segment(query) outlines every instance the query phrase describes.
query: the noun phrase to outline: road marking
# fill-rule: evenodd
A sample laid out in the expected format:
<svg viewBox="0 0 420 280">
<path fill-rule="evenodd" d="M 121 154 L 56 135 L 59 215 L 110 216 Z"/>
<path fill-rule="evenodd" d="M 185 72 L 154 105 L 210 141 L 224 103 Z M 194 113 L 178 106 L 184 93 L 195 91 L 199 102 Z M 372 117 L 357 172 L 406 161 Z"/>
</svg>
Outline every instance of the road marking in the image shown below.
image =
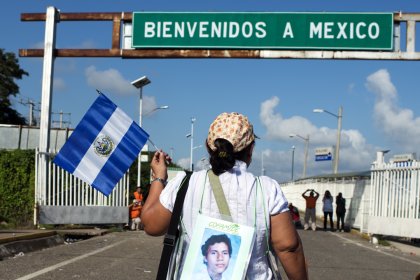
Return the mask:
<svg viewBox="0 0 420 280">
<path fill-rule="evenodd" d="M 369 246 L 366 246 L 350 239 L 344 237 L 339 234 L 330 232 L 330 233 L 334 235 L 351 243 L 364 248 L 380 253 L 405 261 L 409 262 L 413 264 L 420 265 L 420 262 L 414 261 L 403 257 L 397 256 L 394 255 L 383 251 L 378 250 Z"/>
<path fill-rule="evenodd" d="M 51 271 L 61 267 L 80 260 L 96 254 L 105 251 L 122 243 L 127 241 L 128 240 L 124 240 L 108 246 L 107 246 L 97 250 L 91 252 L 74 258 L 57 264 L 43 269 L 27 275 L 16 279 L 17 280 L 26 280 L 34 278 Z"/>
</svg>

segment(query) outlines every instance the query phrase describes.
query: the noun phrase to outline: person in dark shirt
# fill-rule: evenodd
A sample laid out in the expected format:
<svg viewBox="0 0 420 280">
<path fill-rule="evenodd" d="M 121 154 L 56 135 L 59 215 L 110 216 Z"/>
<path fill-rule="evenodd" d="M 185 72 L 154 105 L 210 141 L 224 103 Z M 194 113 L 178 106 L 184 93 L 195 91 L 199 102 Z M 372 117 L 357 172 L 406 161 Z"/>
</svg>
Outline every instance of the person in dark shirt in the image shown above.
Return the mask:
<svg viewBox="0 0 420 280">
<path fill-rule="evenodd" d="M 337 230 L 340 231 L 344 231 L 344 220 L 346 211 L 346 207 L 345 205 L 346 203 L 344 198 L 343 197 L 341 192 L 337 195 L 336 200 L 336 206 L 337 224 Z M 341 228 L 340 225 L 340 221 L 341 223 Z"/>
</svg>

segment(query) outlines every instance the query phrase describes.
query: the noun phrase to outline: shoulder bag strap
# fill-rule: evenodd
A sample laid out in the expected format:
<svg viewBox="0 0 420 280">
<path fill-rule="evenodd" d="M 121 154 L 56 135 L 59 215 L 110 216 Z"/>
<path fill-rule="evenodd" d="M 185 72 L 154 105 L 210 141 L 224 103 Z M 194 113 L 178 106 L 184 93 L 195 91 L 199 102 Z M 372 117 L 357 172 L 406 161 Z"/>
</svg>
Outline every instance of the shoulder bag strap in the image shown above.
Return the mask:
<svg viewBox="0 0 420 280">
<path fill-rule="evenodd" d="M 177 240 L 179 236 L 179 231 L 178 227 L 182 210 L 182 208 L 185 197 L 188 187 L 189 180 L 191 176 L 192 172 L 185 172 L 187 173 L 179 188 L 175 202 L 169 226 L 163 242 L 164 244 L 162 251 L 160 262 L 156 279 L 159 280 L 165 280 L 167 276 L 170 260 Z"/>
<path fill-rule="evenodd" d="M 232 220 L 230 212 L 220 181 L 219 177 L 217 175 L 216 176 L 212 170 L 209 170 L 208 174 L 210 183 L 217 203 L 219 210 L 219 211 L 224 217 L 229 219 L 229 221 L 233 221 Z"/>
</svg>

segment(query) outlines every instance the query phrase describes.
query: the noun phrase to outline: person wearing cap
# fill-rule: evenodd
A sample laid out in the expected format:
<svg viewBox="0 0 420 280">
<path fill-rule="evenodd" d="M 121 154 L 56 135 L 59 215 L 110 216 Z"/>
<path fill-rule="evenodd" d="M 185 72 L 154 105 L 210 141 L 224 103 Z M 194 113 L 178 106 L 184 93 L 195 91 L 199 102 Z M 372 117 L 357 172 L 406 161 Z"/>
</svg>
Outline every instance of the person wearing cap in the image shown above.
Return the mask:
<svg viewBox="0 0 420 280">
<path fill-rule="evenodd" d="M 279 258 L 289 279 L 308 279 L 302 243 L 288 211 L 288 203 L 278 183 L 273 179 L 267 176 L 259 177 L 262 186 L 258 187 L 257 178 L 247 169 L 251 162 L 256 138 L 252 125 L 245 115 L 234 113 L 221 113 L 210 125 L 207 138 L 205 143 L 209 154 L 209 160 L 213 173 L 218 176 L 234 223 L 256 227 L 256 236 L 246 274 L 246 279 L 274 279 L 266 253 L 268 248 L 266 236 L 269 236 L 275 252 Z M 155 178 L 152 182 L 147 200 L 142 211 L 142 221 L 147 234 L 155 236 L 165 235 L 169 225 L 176 197 L 177 191 L 185 176 L 185 172 L 180 172 L 167 183 L 167 167 L 166 163 L 170 156 L 162 151 L 157 151 L 151 162 L 151 167 Z M 208 170 L 193 171 L 183 205 L 182 218 L 182 223 L 186 232 L 186 247 L 194 233 L 194 226 L 199 212 L 204 215 L 215 218 L 220 219 L 221 217 L 208 177 Z M 256 193 L 257 189 L 259 195 L 257 200 Z M 262 197 L 259 189 L 263 189 Z"/>
</svg>

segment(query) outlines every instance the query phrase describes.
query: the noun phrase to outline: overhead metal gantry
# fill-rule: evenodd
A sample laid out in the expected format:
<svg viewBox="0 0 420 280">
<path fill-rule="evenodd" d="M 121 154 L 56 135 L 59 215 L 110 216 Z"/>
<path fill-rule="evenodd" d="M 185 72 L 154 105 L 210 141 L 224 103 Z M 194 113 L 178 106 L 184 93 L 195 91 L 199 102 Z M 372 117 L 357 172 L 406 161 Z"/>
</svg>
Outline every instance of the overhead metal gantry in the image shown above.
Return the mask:
<svg viewBox="0 0 420 280">
<path fill-rule="evenodd" d="M 420 22 L 420 13 L 404 13 L 400 12 L 394 13 L 394 47 L 392 51 L 366 51 L 310 50 L 273 50 L 203 49 L 132 49 L 123 47 L 124 40 L 121 32 L 125 24 L 132 24 L 132 12 L 83 13 L 64 13 L 56 12 L 56 22 L 69 21 L 112 21 L 113 23 L 110 35 L 112 39 L 111 48 L 97 49 L 54 49 L 53 53 L 55 57 L 119 57 L 127 59 L 134 58 L 186 58 L 190 59 L 195 58 L 244 58 L 255 59 L 259 58 L 284 59 L 346 59 L 369 60 L 420 60 L 420 52 L 416 51 L 416 22 Z M 45 13 L 23 13 L 21 16 L 21 21 L 46 21 L 47 17 Z M 20 49 L 18 54 L 22 57 L 44 57 L 44 49 Z M 401 30 L 406 31 L 403 35 Z M 405 43 L 401 41 L 405 39 Z"/>
</svg>

